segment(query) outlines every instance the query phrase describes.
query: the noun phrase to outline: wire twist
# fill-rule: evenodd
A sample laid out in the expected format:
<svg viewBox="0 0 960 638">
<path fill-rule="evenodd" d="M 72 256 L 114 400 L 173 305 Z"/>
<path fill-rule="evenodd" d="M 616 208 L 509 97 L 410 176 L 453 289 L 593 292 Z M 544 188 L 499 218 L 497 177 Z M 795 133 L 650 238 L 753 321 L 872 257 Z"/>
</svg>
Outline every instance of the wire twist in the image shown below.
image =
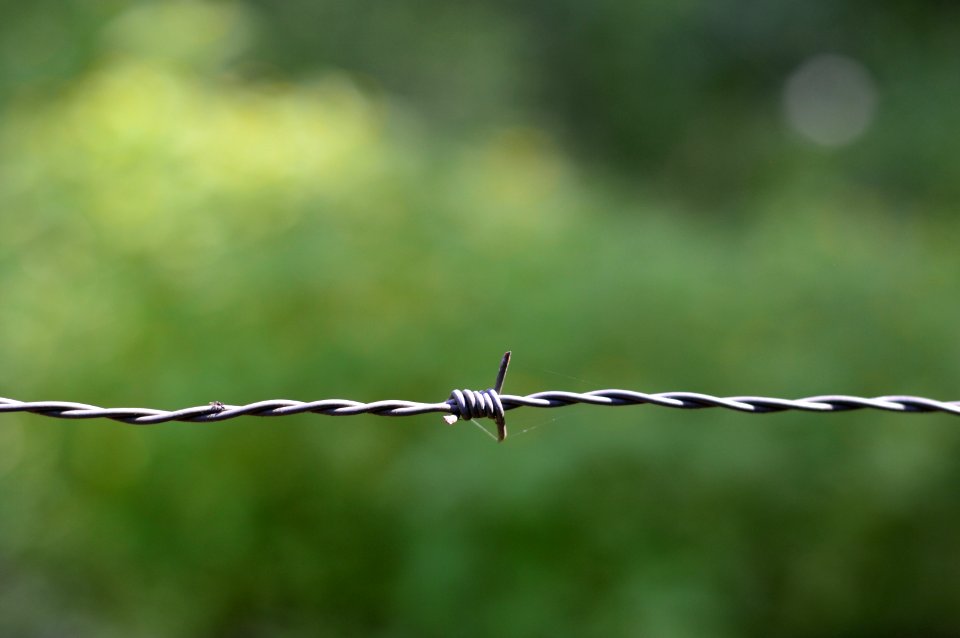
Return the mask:
<svg viewBox="0 0 960 638">
<path fill-rule="evenodd" d="M 274 417 L 308 413 L 336 416 L 351 416 L 361 414 L 400 417 L 441 412 L 450 425 L 461 419 L 491 418 L 497 424 L 497 440 L 506 439 L 505 412 L 519 407 L 556 408 L 579 404 L 604 406 L 649 405 L 680 409 L 720 408 L 756 414 L 793 410 L 820 413 L 870 409 L 904 413 L 944 413 L 960 416 L 960 401 L 942 401 L 911 395 L 889 395 L 870 398 L 845 395 L 824 395 L 795 399 L 749 396 L 722 397 L 690 392 L 645 393 L 618 389 L 606 389 L 587 392 L 546 391 L 523 396 L 500 394 L 510 358 L 509 351 L 504 356 L 494 387 L 483 391 L 454 390 L 446 402 L 431 403 L 397 400 L 386 400 L 367 403 L 337 399 L 304 402 L 291 400 L 270 400 L 241 405 L 230 405 L 215 401 L 208 404 L 171 411 L 146 408 L 104 408 L 89 404 L 55 401 L 27 402 L 0 397 L 0 414 L 22 412 L 63 419 L 90 419 L 105 418 L 127 423 L 147 425 L 174 421 L 189 422 L 216 422 L 244 416 Z"/>
<path fill-rule="evenodd" d="M 463 390 L 454 389 L 447 403 L 451 409 L 451 414 L 444 417 L 447 423 L 452 425 L 459 419 L 469 420 L 484 417 L 493 419 L 497 427 L 497 440 L 501 442 L 506 438 L 505 410 L 499 394 L 502 388 L 512 352 L 507 351 L 502 360 L 494 387 L 483 391 Z"/>
</svg>

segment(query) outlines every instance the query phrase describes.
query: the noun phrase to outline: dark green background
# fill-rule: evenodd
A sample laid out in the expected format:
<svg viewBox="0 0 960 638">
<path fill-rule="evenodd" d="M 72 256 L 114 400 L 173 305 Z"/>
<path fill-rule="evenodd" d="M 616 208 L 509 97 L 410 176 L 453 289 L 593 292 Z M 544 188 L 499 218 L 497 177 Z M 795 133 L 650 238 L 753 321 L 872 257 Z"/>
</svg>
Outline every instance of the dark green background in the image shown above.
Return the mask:
<svg viewBox="0 0 960 638">
<path fill-rule="evenodd" d="M 23 400 L 71 400 L 111 406 L 170 407 L 272 398 L 443 401 L 453 387 L 488 388 L 504 349 L 515 353 L 505 392 L 621 388 L 798 397 L 826 393 L 960 398 L 958 209 L 960 198 L 960 9 L 952 2 L 543 2 L 360 2 L 138 3 L 75 2 L 0 3 L 0 395 Z M 149 427 L 15 415 L 0 416 L 0 634 L 15 636 L 960 636 L 960 421 L 950 416 L 875 413 L 748 415 L 723 411 L 581 407 L 509 412 L 510 440 L 497 446 L 469 423 L 447 427 L 438 415 L 399 419 L 305 416 Z M 784 115 L 784 86 L 803 62 L 827 52 L 861 63 L 876 89 L 875 115 L 863 135 L 844 146 L 819 146 L 792 129 Z"/>
</svg>

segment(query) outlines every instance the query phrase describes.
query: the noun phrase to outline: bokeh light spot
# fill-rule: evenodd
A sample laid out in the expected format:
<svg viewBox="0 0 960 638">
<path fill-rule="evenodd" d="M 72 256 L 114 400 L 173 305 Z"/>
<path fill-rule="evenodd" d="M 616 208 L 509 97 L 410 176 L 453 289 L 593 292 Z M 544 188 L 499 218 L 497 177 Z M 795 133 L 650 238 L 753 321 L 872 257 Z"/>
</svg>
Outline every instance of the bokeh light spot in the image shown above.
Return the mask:
<svg viewBox="0 0 960 638">
<path fill-rule="evenodd" d="M 786 118 L 791 128 L 807 139 L 823 146 L 837 147 L 852 143 L 866 132 L 872 122 L 875 111 L 877 98 L 875 85 L 867 69 L 854 59 L 839 55 L 826 54 L 813 57 L 807 60 L 791 74 L 786 83 L 783 95 L 783 106 Z"/>
</svg>

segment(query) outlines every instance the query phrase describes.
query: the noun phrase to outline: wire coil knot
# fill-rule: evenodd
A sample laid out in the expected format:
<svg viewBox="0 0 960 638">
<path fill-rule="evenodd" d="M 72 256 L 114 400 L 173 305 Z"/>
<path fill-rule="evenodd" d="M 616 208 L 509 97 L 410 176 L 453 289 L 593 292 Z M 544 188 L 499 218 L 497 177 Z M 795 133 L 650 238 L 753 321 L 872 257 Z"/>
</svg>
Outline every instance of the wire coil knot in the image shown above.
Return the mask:
<svg viewBox="0 0 960 638">
<path fill-rule="evenodd" d="M 504 418 L 504 409 L 499 396 L 495 389 L 491 388 L 483 391 L 454 389 L 447 402 L 451 407 L 454 413 L 459 419 L 470 420 L 476 418 L 490 418 L 496 420 Z"/>
<path fill-rule="evenodd" d="M 496 382 L 493 388 L 481 391 L 465 389 L 456 389 L 452 391 L 450 396 L 446 403 L 450 408 L 450 414 L 444 417 L 448 424 L 454 424 L 458 419 L 469 420 L 477 418 L 488 418 L 493 419 L 497 427 L 497 440 L 502 441 L 506 438 L 505 411 L 499 395 L 509 363 L 511 352 L 506 352 L 502 360 Z"/>
</svg>

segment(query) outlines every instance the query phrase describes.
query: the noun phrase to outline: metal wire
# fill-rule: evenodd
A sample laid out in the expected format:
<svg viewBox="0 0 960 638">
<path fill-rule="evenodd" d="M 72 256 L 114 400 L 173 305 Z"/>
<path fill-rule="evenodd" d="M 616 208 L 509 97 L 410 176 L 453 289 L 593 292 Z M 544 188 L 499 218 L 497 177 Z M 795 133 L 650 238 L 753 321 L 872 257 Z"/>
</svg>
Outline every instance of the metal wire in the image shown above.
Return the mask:
<svg viewBox="0 0 960 638">
<path fill-rule="evenodd" d="M 60 419 L 88 419 L 105 418 L 128 423 L 146 425 L 173 421 L 192 422 L 217 422 L 244 416 L 273 417 L 309 413 L 337 416 L 350 416 L 362 414 L 401 417 L 441 412 L 451 425 L 459 419 L 491 418 L 497 423 L 499 441 L 507 437 L 504 412 L 521 407 L 556 408 L 579 404 L 604 406 L 649 405 L 683 409 L 723 408 L 755 414 L 795 410 L 811 412 L 837 412 L 864 409 L 909 413 L 941 412 L 960 416 L 960 401 L 940 401 L 917 396 L 890 395 L 871 398 L 843 395 L 824 395 L 795 399 L 748 396 L 718 397 L 706 394 L 687 392 L 646 393 L 619 389 L 605 389 L 586 392 L 547 391 L 521 396 L 500 393 L 510 358 L 508 351 L 502 361 L 495 386 L 485 391 L 454 390 L 446 402 L 432 403 L 398 400 L 386 400 L 367 403 L 340 399 L 331 399 L 306 402 L 291 400 L 269 400 L 241 405 L 230 405 L 215 401 L 208 404 L 171 411 L 146 408 L 106 408 L 80 403 L 56 401 L 26 402 L 0 397 L 0 413 L 26 412 Z"/>
</svg>

